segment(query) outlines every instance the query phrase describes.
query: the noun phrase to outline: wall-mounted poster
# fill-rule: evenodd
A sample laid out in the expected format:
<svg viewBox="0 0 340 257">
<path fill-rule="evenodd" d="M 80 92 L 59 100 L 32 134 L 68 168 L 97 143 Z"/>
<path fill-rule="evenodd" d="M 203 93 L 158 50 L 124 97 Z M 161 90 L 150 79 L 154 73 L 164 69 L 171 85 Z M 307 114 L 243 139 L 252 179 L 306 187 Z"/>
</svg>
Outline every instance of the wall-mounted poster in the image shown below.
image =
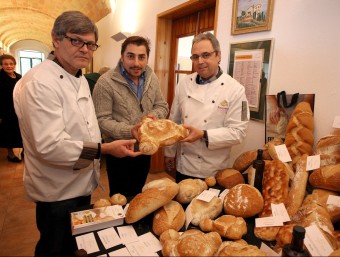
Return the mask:
<svg viewBox="0 0 340 257">
<path fill-rule="evenodd" d="M 272 20 L 273 6 L 274 0 L 233 0 L 233 8 L 232 25 L 231 34 L 241 34 L 245 33 L 262 31 L 266 31 L 271 29 Z"/>
<path fill-rule="evenodd" d="M 230 47 L 229 66 L 228 74 L 230 75 L 238 81 L 244 86 L 250 109 L 250 115 L 251 119 L 263 121 L 264 119 L 264 113 L 265 97 L 268 86 L 271 56 L 273 40 L 268 38 L 267 40 L 242 42 L 238 43 L 232 43 Z"/>
</svg>

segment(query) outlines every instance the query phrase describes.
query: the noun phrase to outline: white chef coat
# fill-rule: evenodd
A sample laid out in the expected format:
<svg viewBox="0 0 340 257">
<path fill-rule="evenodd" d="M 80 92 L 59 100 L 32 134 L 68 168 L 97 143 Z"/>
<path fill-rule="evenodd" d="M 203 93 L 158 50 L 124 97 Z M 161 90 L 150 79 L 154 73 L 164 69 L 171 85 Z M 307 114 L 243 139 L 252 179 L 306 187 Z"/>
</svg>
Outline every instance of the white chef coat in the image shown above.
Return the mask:
<svg viewBox="0 0 340 257">
<path fill-rule="evenodd" d="M 208 148 L 204 140 L 198 140 L 192 143 L 179 143 L 176 145 L 164 148 L 164 155 L 167 157 L 173 157 L 177 154 L 177 158 L 176 165 L 179 172 L 186 175 L 201 178 L 215 175 L 217 171 L 228 167 L 228 163 L 231 147 L 242 142 L 245 137 L 249 119 L 249 110 L 244 87 L 234 79 L 225 73 L 215 80 L 207 84 L 201 85 L 196 83 L 197 72 L 183 78 L 176 87 L 174 100 L 172 106 L 169 118 L 178 124 L 186 124 L 202 130 L 206 130 L 208 135 Z"/>
<path fill-rule="evenodd" d="M 83 149 L 84 142 L 90 142 L 101 143 L 101 137 L 88 84 L 84 76 L 76 77 L 70 74 L 52 60 L 47 60 L 31 69 L 16 85 L 13 94 L 16 113 L 18 117 L 25 151 L 25 160 L 24 181 L 25 189 L 29 197 L 34 201 L 50 202 L 90 195 L 98 185 L 100 173 L 99 160 L 94 160 L 89 167 L 78 170 L 73 169 Z"/>
</svg>

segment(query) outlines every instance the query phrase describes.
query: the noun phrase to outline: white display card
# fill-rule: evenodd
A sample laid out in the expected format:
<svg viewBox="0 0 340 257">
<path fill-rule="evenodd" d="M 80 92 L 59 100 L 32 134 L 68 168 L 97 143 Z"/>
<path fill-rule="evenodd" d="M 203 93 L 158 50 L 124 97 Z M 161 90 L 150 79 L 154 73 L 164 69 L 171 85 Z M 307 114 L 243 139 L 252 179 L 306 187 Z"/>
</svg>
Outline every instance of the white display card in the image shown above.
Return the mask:
<svg viewBox="0 0 340 257">
<path fill-rule="evenodd" d="M 209 190 L 204 190 L 202 193 L 197 196 L 197 199 L 200 200 L 207 202 L 210 202 L 213 198 L 214 197 L 216 196 L 216 192 Z"/>
<path fill-rule="evenodd" d="M 307 156 L 306 170 L 309 171 L 314 170 L 320 168 L 320 155 L 314 155 L 312 156 Z"/>
<path fill-rule="evenodd" d="M 120 237 L 123 244 L 125 244 L 136 241 L 138 240 L 138 236 L 135 231 L 132 225 L 127 225 L 129 226 L 125 226 L 117 227 L 118 233 Z"/>
<path fill-rule="evenodd" d="M 98 246 L 95 238 L 94 233 L 90 233 L 86 234 L 79 236 L 76 237 L 76 241 L 78 249 L 84 249 L 88 254 L 93 253 L 99 251 L 99 247 Z"/>
<path fill-rule="evenodd" d="M 131 256 L 131 255 L 127 249 L 126 247 L 122 248 L 119 249 L 108 253 L 109 256 L 116 257 L 114 256 L 120 257 Z"/>
<path fill-rule="evenodd" d="M 316 225 L 312 225 L 310 226 L 305 228 L 306 230 L 306 235 L 304 241 L 304 243 L 306 247 L 311 255 L 312 256 L 329 256 L 332 251 L 333 253 L 333 250 L 329 243 L 320 230 Z"/>
<path fill-rule="evenodd" d="M 340 207 L 340 196 L 330 195 L 329 196 L 327 200 L 327 204 L 334 205 Z"/>
<path fill-rule="evenodd" d="M 282 161 L 283 162 L 288 162 L 292 161 L 291 157 L 285 144 L 280 144 L 282 145 L 278 145 L 274 147 L 276 152 L 278 156 L 278 159 Z"/>
<path fill-rule="evenodd" d="M 332 127 L 335 128 L 340 128 L 340 116 L 335 116 Z"/>
<path fill-rule="evenodd" d="M 260 247 L 260 251 L 261 249 L 265 254 L 266 252 L 267 256 L 272 256 L 276 257 L 277 256 L 281 256 L 281 253 L 279 254 L 274 251 L 274 250 L 264 243 L 262 242 Z"/>
<path fill-rule="evenodd" d="M 111 227 L 100 231 L 98 231 L 98 235 L 105 248 L 105 250 L 123 243 L 122 242 L 119 236 L 113 227 Z"/>
<path fill-rule="evenodd" d="M 273 216 L 269 217 L 257 218 L 255 220 L 255 226 L 258 227 L 266 227 L 279 226 L 283 226 L 283 223 L 280 216 Z"/>
<path fill-rule="evenodd" d="M 277 216 L 281 218 L 282 222 L 285 222 L 290 221 L 290 218 L 286 209 L 286 208 L 283 203 L 277 204 L 275 204 L 271 203 L 271 207 L 273 216 Z"/>
</svg>

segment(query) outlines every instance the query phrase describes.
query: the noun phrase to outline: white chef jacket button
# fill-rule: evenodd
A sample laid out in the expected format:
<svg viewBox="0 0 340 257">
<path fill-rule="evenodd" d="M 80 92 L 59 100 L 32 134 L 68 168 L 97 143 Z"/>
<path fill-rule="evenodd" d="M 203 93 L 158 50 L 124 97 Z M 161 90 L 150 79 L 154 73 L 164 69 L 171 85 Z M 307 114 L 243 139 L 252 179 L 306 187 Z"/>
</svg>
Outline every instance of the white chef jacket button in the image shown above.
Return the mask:
<svg viewBox="0 0 340 257">
<path fill-rule="evenodd" d="M 181 155 L 184 155 L 184 152 L 182 152 Z"/>
<path fill-rule="evenodd" d="M 60 75 L 60 79 L 63 79 L 63 75 Z"/>
<path fill-rule="evenodd" d="M 221 83 L 221 85 L 224 85 L 224 83 Z"/>
<path fill-rule="evenodd" d="M 199 159 L 202 157 L 198 156 L 198 160 Z"/>
<path fill-rule="evenodd" d="M 191 96 L 188 96 L 188 98 L 191 98 Z"/>
<path fill-rule="evenodd" d="M 213 101 L 212 99 L 212 103 L 215 103 L 214 99 Z"/>
<path fill-rule="evenodd" d="M 186 118 L 189 116 L 185 115 L 185 119 Z"/>
<path fill-rule="evenodd" d="M 204 120 L 205 123 L 207 123 L 207 120 Z"/>
<path fill-rule="evenodd" d="M 88 126 L 89 124 L 89 122 L 87 121 Z"/>
</svg>

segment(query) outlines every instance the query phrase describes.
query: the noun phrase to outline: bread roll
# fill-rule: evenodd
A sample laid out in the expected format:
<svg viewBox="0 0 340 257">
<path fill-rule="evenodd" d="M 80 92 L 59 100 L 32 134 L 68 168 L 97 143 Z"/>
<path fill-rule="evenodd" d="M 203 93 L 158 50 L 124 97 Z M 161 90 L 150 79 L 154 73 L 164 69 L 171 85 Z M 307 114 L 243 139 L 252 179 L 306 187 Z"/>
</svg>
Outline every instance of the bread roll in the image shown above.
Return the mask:
<svg viewBox="0 0 340 257">
<path fill-rule="evenodd" d="M 161 234 L 159 239 L 162 246 L 162 255 L 165 257 L 169 257 L 172 250 L 177 244 L 179 240 L 180 236 L 180 235 L 176 230 L 170 229 L 165 231 Z"/>
<path fill-rule="evenodd" d="M 215 175 L 218 184 L 223 187 L 229 189 L 236 185 L 245 183 L 244 179 L 242 175 L 239 171 L 235 169 L 227 168 L 228 169 L 221 170 L 216 173 L 216 177 Z"/>
<path fill-rule="evenodd" d="M 123 206 L 126 205 L 127 201 L 127 198 L 123 195 L 119 193 L 115 194 L 113 194 L 110 199 L 111 204 L 114 205 L 119 205 Z"/>
<path fill-rule="evenodd" d="M 304 154 L 311 155 L 314 143 L 314 122 L 313 113 L 310 104 L 307 102 L 299 102 L 292 113 L 287 126 L 286 130 L 286 134 L 285 143 L 287 147 L 289 153 L 292 159 L 293 164 L 296 164 L 297 158 Z"/>
<path fill-rule="evenodd" d="M 235 160 L 232 168 L 241 172 L 245 171 L 253 162 L 256 159 L 257 155 L 257 150 L 249 150 L 251 151 L 247 151 L 238 156 Z"/>
<path fill-rule="evenodd" d="M 96 200 L 93 206 L 93 208 L 99 208 L 104 207 L 111 206 L 111 202 L 107 199 L 103 198 Z"/>
<path fill-rule="evenodd" d="M 223 208 L 223 204 L 221 199 L 216 196 L 212 198 L 210 202 L 206 202 L 202 200 L 200 200 L 196 198 L 192 200 L 192 201 L 187 208 L 191 208 L 191 213 L 193 218 L 191 222 L 193 225 L 198 226 L 201 220 L 205 218 L 215 219 L 222 211 Z"/>
<path fill-rule="evenodd" d="M 214 231 L 218 233 L 222 237 L 223 237 L 234 240 L 241 239 L 243 235 L 247 234 L 247 227 L 246 223 L 244 219 L 240 217 L 236 217 L 231 215 L 223 215 L 221 216 L 215 220 L 210 219 L 206 218 L 200 221 L 199 226 L 203 232 L 208 232 Z"/>
<path fill-rule="evenodd" d="M 143 187 L 143 191 L 135 196 L 131 201 L 125 215 L 125 223 L 130 224 L 136 222 L 150 214 L 159 208 L 165 205 L 171 201 L 176 195 L 178 193 L 179 187 L 175 182 L 173 182 L 169 179 L 161 179 L 159 180 L 151 181 Z"/>
<path fill-rule="evenodd" d="M 287 211 L 289 215 L 290 216 L 294 215 L 298 210 L 302 204 L 303 201 L 306 193 L 306 188 L 308 180 L 309 173 L 306 169 L 307 161 L 307 156 L 308 155 L 304 154 L 297 161 L 296 166 L 296 170 L 294 178 L 292 182 L 288 196 L 288 200 L 286 205 Z"/>
<path fill-rule="evenodd" d="M 204 180 L 198 179 L 184 179 L 178 183 L 179 189 L 179 191 L 176 197 L 176 199 L 179 203 L 184 204 L 190 203 L 194 198 L 203 192 L 203 191 L 208 189 L 207 185 Z"/>
<path fill-rule="evenodd" d="M 261 217 L 265 217 L 272 216 L 271 204 L 278 204 L 282 203 L 286 204 L 288 196 L 288 191 L 289 177 L 287 169 L 283 162 L 279 160 L 274 160 L 270 161 L 266 161 L 263 177 L 263 181 L 262 194 L 264 201 L 264 207 L 262 211 L 259 215 Z M 275 240 L 277 234 L 280 228 L 281 227 L 255 227 L 254 232 L 255 236 L 263 240 L 270 241 Z"/>
<path fill-rule="evenodd" d="M 154 212 L 154 215 L 152 225 L 153 232 L 157 235 L 161 235 L 164 231 L 171 229 L 178 231 L 182 228 L 185 222 L 185 214 L 182 205 L 175 201 L 170 201 L 169 203 L 160 208 Z"/>
<path fill-rule="evenodd" d="M 332 165 L 336 164 L 340 164 L 340 135 L 331 135 L 323 137 L 319 140 L 315 147 L 314 155 L 320 155 L 320 162 L 321 160 L 320 166 Z"/>
<path fill-rule="evenodd" d="M 246 184 L 239 184 L 230 189 L 226 195 L 223 202 L 224 210 L 225 213 L 239 217 L 248 218 L 256 215 L 262 211 L 264 204 L 263 198 L 260 192 L 254 187 L 250 185 Z"/>
<path fill-rule="evenodd" d="M 224 241 L 220 246 L 215 256 L 229 256 L 231 257 L 238 256 L 242 257 L 247 256 L 267 256 L 267 254 L 261 250 L 256 246 L 247 244 L 245 241 L 237 240 L 239 241 Z"/>
<path fill-rule="evenodd" d="M 147 155 L 151 155 L 157 152 L 158 148 L 162 146 L 168 146 L 174 144 L 180 140 L 181 140 L 188 136 L 189 133 L 188 130 L 181 125 L 178 125 L 174 122 L 170 120 L 166 119 L 162 119 L 154 120 L 150 118 L 145 118 L 142 120 L 142 124 L 138 131 L 139 148 L 142 153 Z"/>
<path fill-rule="evenodd" d="M 212 176 L 205 178 L 205 181 L 208 187 L 212 187 L 216 185 L 216 178 Z"/>
<path fill-rule="evenodd" d="M 335 164 L 337 165 L 327 165 L 315 170 L 310 174 L 309 179 L 310 184 L 314 187 L 340 192 L 340 164 Z"/>
<path fill-rule="evenodd" d="M 168 248 L 169 243 L 172 247 L 169 255 L 172 256 L 214 256 L 222 242 L 220 235 L 216 232 L 204 233 L 202 231 L 191 229 L 184 232 L 183 233 L 178 240 L 172 240 L 166 241 L 162 247 Z"/>
</svg>

